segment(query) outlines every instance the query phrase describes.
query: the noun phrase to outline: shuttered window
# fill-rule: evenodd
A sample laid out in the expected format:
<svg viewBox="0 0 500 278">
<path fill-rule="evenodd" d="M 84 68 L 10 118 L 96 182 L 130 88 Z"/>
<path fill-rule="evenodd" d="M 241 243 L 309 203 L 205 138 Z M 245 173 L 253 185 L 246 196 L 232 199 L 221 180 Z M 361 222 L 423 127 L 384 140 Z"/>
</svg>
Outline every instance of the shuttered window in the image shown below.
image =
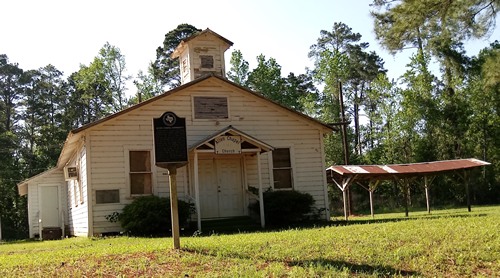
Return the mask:
<svg viewBox="0 0 500 278">
<path fill-rule="evenodd" d="M 201 63 L 201 68 L 204 69 L 212 69 L 214 64 L 214 61 L 213 56 L 209 55 L 200 55 Z"/>
<path fill-rule="evenodd" d="M 129 154 L 130 178 L 130 187 L 132 195 L 137 195 L 152 194 L 152 181 L 151 164 L 151 160 L 150 151 L 130 151 Z"/>
<path fill-rule="evenodd" d="M 272 155 L 273 161 L 273 165 L 274 189 L 293 189 L 293 173 L 291 164 L 290 149 L 288 148 L 278 148 L 272 151 Z"/>
<path fill-rule="evenodd" d="M 226 97 L 193 97 L 194 107 L 194 113 L 195 119 L 228 119 L 228 101 Z"/>
</svg>

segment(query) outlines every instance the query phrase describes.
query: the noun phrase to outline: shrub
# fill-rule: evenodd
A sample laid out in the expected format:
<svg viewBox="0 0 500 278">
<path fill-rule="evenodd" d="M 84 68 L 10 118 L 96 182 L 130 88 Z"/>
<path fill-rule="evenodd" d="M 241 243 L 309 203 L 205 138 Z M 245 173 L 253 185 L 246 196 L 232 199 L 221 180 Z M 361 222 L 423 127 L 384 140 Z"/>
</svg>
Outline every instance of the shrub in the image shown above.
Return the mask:
<svg viewBox="0 0 500 278">
<path fill-rule="evenodd" d="M 310 194 L 296 191 L 268 191 L 263 193 L 264 201 L 264 208 L 266 224 L 271 225 L 281 225 L 296 222 L 305 219 L 307 214 L 311 212 L 315 201 Z M 260 211 L 259 202 L 249 205 L 251 210 L 258 214 Z"/>
<path fill-rule="evenodd" d="M 169 198 L 165 198 L 156 196 L 144 196 L 136 199 L 130 204 L 126 205 L 123 210 L 123 212 L 118 215 L 118 220 L 126 233 L 136 236 L 156 236 L 169 234 L 171 229 L 171 215 L 170 202 Z M 192 205 L 182 200 L 178 200 L 179 224 L 182 225 L 186 224 L 192 211 Z"/>
</svg>

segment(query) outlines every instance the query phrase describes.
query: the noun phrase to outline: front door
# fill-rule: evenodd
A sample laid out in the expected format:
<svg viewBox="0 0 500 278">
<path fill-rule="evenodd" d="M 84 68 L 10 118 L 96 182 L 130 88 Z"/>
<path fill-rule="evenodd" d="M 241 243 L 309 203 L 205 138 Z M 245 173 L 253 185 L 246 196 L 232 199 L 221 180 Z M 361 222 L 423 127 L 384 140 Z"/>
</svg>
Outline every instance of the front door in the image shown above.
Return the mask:
<svg viewBox="0 0 500 278">
<path fill-rule="evenodd" d="M 242 216 L 244 213 L 242 176 L 241 165 L 241 160 L 239 156 L 235 158 L 226 158 L 217 160 L 213 159 L 199 159 L 199 170 L 200 206 L 202 218 L 210 218 L 227 217 Z"/>
<path fill-rule="evenodd" d="M 41 199 L 41 218 L 43 227 L 60 227 L 59 220 L 59 205 L 58 186 L 40 186 L 41 194 L 40 193 Z"/>
</svg>

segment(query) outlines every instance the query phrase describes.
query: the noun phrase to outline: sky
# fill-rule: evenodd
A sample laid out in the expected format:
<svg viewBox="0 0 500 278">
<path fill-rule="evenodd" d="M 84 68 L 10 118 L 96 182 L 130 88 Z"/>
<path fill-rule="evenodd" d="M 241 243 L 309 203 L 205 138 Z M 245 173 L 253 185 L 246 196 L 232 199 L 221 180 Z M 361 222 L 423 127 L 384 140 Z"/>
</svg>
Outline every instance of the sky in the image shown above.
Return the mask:
<svg viewBox="0 0 500 278">
<path fill-rule="evenodd" d="M 0 41 L 0 54 L 7 54 L 10 63 L 18 63 L 23 70 L 36 69 L 51 64 L 68 76 L 79 69 L 80 64 L 88 65 L 98 53 L 99 49 L 107 42 L 119 48 L 125 57 L 128 73 L 135 77 L 139 70 L 146 70 L 150 62 L 156 59 L 156 48 L 162 45 L 165 34 L 174 29 L 180 24 L 187 23 L 201 29 L 209 28 L 235 44 L 226 53 L 226 65 L 233 50 L 240 50 L 252 69 L 256 66 L 256 57 L 262 53 L 268 58 L 273 57 L 282 67 L 282 75 L 286 77 L 290 71 L 296 74 L 304 73 L 306 67 L 313 67 L 313 61 L 308 57 L 309 47 L 316 42 L 321 30 L 331 31 L 335 22 L 343 22 L 362 35 L 362 41 L 371 43 L 368 50 L 375 51 L 383 58 L 390 77 L 395 78 L 403 74 L 412 50 L 393 55 L 382 49 L 375 39 L 369 5 L 372 0 L 311 0 L 307 1 L 273 0 L 154 1 L 150 0 L 133 1 L 97 0 L 10 0 L 2 1 L 0 21 L 1 30 Z M 500 28 L 496 28 L 495 32 L 486 40 L 476 40 L 466 44 L 468 54 L 473 55 L 496 39 L 500 39 Z M 134 86 L 129 86 L 129 91 L 136 92 Z"/>
</svg>

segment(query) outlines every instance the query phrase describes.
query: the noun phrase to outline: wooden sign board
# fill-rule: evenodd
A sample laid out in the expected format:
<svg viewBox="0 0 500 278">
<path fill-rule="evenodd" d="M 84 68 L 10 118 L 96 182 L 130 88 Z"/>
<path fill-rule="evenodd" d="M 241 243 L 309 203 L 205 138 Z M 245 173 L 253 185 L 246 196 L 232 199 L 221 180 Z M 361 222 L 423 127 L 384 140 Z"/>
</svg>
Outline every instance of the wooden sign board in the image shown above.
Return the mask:
<svg viewBox="0 0 500 278">
<path fill-rule="evenodd" d="M 215 153 L 218 154 L 241 154 L 241 136 L 220 136 L 216 138 L 215 139 Z"/>
<path fill-rule="evenodd" d="M 155 162 L 156 166 L 164 168 L 168 168 L 169 166 L 176 165 L 176 167 L 181 167 L 188 163 L 187 140 L 185 118 L 179 118 L 174 112 L 166 112 L 159 118 L 153 118 L 154 138 Z"/>
</svg>

